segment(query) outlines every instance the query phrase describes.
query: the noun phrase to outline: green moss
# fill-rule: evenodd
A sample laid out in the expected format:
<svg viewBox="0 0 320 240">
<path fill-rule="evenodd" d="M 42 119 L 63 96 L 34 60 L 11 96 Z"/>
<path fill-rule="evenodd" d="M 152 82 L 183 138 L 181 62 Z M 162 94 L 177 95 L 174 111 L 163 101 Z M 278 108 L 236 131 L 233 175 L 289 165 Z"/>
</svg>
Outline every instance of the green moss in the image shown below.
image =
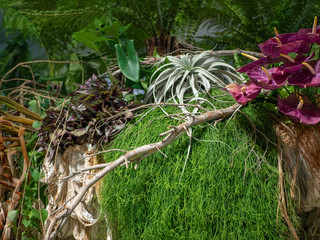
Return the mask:
<svg viewBox="0 0 320 240">
<path fill-rule="evenodd" d="M 281 239 L 281 235 L 288 233 L 287 227 L 280 217 L 277 224 L 277 200 L 278 192 L 277 187 L 278 181 L 276 151 L 275 146 L 259 133 L 255 132 L 249 120 L 243 114 L 239 113 L 229 121 L 225 120 L 217 123 L 216 127 L 206 124 L 194 128 L 193 134 L 196 138 L 213 142 L 201 142 L 193 139 L 190 157 L 180 183 L 179 181 L 185 161 L 188 144 L 188 138 L 186 133 L 162 151 L 168 158 L 159 153 L 154 154 L 143 160 L 136 171 L 131 164 L 128 169 L 120 167 L 105 177 L 103 185 L 102 197 L 102 207 L 110 222 L 115 239 L 171 239 Z M 120 148 L 128 150 L 138 146 L 160 140 L 158 134 L 167 131 L 166 126 L 179 124 L 175 120 L 164 118 L 158 119 L 147 125 L 153 119 L 164 115 L 160 109 L 156 109 L 135 125 L 124 132 L 115 139 L 110 148 Z M 242 109 L 250 118 L 257 128 L 267 135 L 271 141 L 275 142 L 270 117 L 263 109 L 263 105 L 250 105 Z M 120 154 L 105 154 L 106 161 L 115 160 Z M 180 111 L 172 108 L 165 108 L 170 112 L 176 112 Z"/>
</svg>

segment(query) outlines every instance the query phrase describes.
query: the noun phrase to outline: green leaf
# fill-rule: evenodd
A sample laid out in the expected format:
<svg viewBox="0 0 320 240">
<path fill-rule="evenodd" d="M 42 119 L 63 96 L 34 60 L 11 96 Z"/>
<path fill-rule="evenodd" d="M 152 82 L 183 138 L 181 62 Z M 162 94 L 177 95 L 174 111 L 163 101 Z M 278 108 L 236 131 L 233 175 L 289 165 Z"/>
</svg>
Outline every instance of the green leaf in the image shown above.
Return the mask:
<svg viewBox="0 0 320 240">
<path fill-rule="evenodd" d="M 138 83 L 140 79 L 140 65 L 138 57 L 136 52 L 134 46 L 133 40 L 130 40 L 127 46 L 127 56 L 123 49 L 123 48 L 117 44 L 115 45 L 117 56 L 118 65 L 119 65 L 121 71 L 127 78 L 136 83 Z"/>
<path fill-rule="evenodd" d="M 32 127 L 36 129 L 40 127 L 42 124 L 41 122 L 37 121 L 35 121 L 32 125 Z"/>
<path fill-rule="evenodd" d="M 31 224 L 31 220 L 29 220 L 23 219 L 22 222 L 25 227 L 28 228 L 29 225 Z"/>
<path fill-rule="evenodd" d="M 131 94 L 127 94 L 126 96 L 125 94 L 124 100 L 129 102 L 133 100 L 135 96 L 136 95 Z"/>
<path fill-rule="evenodd" d="M 83 74 L 83 69 L 82 65 L 78 62 L 74 62 L 69 65 L 69 70 L 66 81 L 65 82 L 65 86 L 68 93 L 72 92 L 73 91 L 78 88 L 73 84 L 77 83 L 81 83 L 82 82 Z M 73 53 L 70 56 L 70 60 L 73 61 L 79 61 L 79 58 L 77 54 Z"/>
<path fill-rule="evenodd" d="M 38 115 L 42 115 L 44 112 L 40 107 L 37 100 L 34 99 L 34 100 L 29 101 L 29 109 L 31 109 L 31 111 L 32 111 L 38 114 Z"/>
<path fill-rule="evenodd" d="M 38 210 L 34 209 L 33 208 L 29 214 L 30 219 L 31 218 L 36 217 L 34 218 L 40 219 L 40 215 Z"/>
<path fill-rule="evenodd" d="M 36 169 L 34 169 L 31 175 L 34 181 L 38 181 L 40 177 L 40 172 Z"/>
<path fill-rule="evenodd" d="M 140 79 L 140 83 L 144 90 L 147 90 L 148 89 L 148 85 L 145 81 L 141 81 Z"/>
<path fill-rule="evenodd" d="M 98 52 L 99 50 L 98 46 L 94 43 L 100 42 L 104 42 L 108 39 L 104 37 L 100 37 L 96 36 L 97 35 L 92 32 L 88 32 L 81 31 L 74 33 L 72 36 L 72 38 L 82 43 L 93 50 Z"/>
<path fill-rule="evenodd" d="M 9 218 L 11 222 L 14 222 L 16 219 L 18 212 L 18 210 L 12 210 L 7 213 L 8 214 L 8 218 Z"/>
<path fill-rule="evenodd" d="M 127 87 L 135 88 L 142 89 L 142 87 L 139 81 L 138 83 L 132 81 L 128 79 L 126 79 L 125 84 Z"/>
<path fill-rule="evenodd" d="M 108 26 L 105 27 L 100 30 L 106 33 L 104 34 L 110 37 L 113 37 L 118 38 L 119 36 L 119 24 L 118 22 L 114 22 L 112 25 Z"/>
<path fill-rule="evenodd" d="M 48 211 L 45 209 L 41 209 L 41 216 L 43 223 L 44 223 L 47 218 L 48 214 Z"/>
</svg>

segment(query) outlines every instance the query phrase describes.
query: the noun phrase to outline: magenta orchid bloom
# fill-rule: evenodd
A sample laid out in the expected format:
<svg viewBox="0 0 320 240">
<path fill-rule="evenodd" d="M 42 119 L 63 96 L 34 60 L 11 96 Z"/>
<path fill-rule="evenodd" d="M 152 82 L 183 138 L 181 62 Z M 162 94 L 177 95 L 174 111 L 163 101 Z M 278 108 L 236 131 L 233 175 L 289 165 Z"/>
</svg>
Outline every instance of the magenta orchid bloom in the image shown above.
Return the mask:
<svg viewBox="0 0 320 240">
<path fill-rule="evenodd" d="M 296 85 L 303 88 L 310 87 L 320 87 L 320 61 L 317 61 L 314 67 L 314 68 L 308 63 L 302 63 L 305 67 L 293 73 L 288 79 L 288 83 L 291 85 Z"/>
<path fill-rule="evenodd" d="M 306 97 L 303 97 L 300 101 L 294 94 L 290 94 L 286 99 L 282 99 L 278 98 L 278 108 L 283 114 L 287 115 L 296 120 L 302 123 L 309 124 L 315 124 L 319 122 L 320 122 L 320 109 L 312 104 Z"/>
<path fill-rule="evenodd" d="M 300 29 L 297 34 L 289 38 L 290 41 L 294 41 L 301 40 L 305 41 L 309 43 L 315 43 L 320 44 L 320 26 L 318 26 L 315 31 L 312 29 Z"/>
<path fill-rule="evenodd" d="M 257 67 L 258 66 L 262 66 L 266 67 L 270 65 L 270 64 L 282 62 L 284 59 L 283 57 L 273 58 L 267 57 L 263 57 L 250 63 L 241 67 L 242 68 L 237 69 L 237 72 L 244 73 Z"/>
<path fill-rule="evenodd" d="M 280 54 L 287 54 L 291 52 L 298 53 L 308 53 L 309 51 L 309 45 L 306 41 L 302 40 L 301 40 L 290 42 L 285 43 L 281 42 L 280 38 L 277 38 L 281 35 L 272 38 L 259 45 L 260 50 L 263 54 L 272 58 L 275 58 L 280 56 Z"/>
<path fill-rule="evenodd" d="M 263 67 L 256 67 L 256 68 L 252 70 L 247 72 L 248 77 L 258 86 L 264 89 L 272 90 L 275 89 L 282 87 L 286 82 L 286 81 L 289 76 L 289 74 L 284 74 L 282 70 L 279 68 L 275 68 L 267 69 Z"/>
<path fill-rule="evenodd" d="M 301 54 L 298 54 L 294 60 L 286 64 L 279 67 L 279 68 L 283 70 L 281 71 L 285 74 L 286 73 L 293 73 L 300 70 L 303 66 L 304 67 L 303 63 L 306 62 L 307 62 L 315 56 L 315 52 L 314 52 L 308 57 L 307 57 Z"/>
<path fill-rule="evenodd" d="M 278 105 L 279 111 L 302 123 L 309 124 L 315 124 L 320 122 L 320 108 L 312 104 L 309 98 L 315 103 L 315 96 L 319 91 L 315 87 L 320 87 L 320 57 L 314 61 L 315 53 L 309 54 L 310 49 L 313 43 L 320 45 L 320 26 L 317 27 L 317 17 L 315 17 L 312 29 L 301 29 L 296 33 L 291 33 L 279 34 L 275 27 L 275 37 L 270 39 L 259 45 L 260 49 L 264 56 L 259 59 L 242 52 L 241 54 L 254 61 L 236 70 L 241 73 L 246 73 L 251 80 L 245 84 L 240 85 L 235 83 L 228 85 L 225 90 L 229 91 L 235 100 L 239 103 L 243 105 L 257 97 L 262 89 L 273 90 L 283 87 L 288 91 L 296 93 L 290 95 L 285 99 L 278 98 Z M 283 91 L 273 92 L 276 94 L 283 94 Z M 295 87 L 285 88 L 289 85 L 293 85 Z M 303 98 L 297 98 L 298 95 L 303 95 Z M 280 64 L 274 66 L 273 64 L 283 62 Z M 305 89 L 310 87 L 314 87 L 313 89 Z"/>
<path fill-rule="evenodd" d="M 225 89 L 223 90 L 229 91 L 232 96 L 239 104 L 244 105 L 248 102 L 252 100 L 257 97 L 260 93 L 261 89 L 262 88 L 253 83 L 249 83 L 238 85 L 240 84 L 234 83 L 230 83 L 232 84 L 227 85 Z"/>
</svg>

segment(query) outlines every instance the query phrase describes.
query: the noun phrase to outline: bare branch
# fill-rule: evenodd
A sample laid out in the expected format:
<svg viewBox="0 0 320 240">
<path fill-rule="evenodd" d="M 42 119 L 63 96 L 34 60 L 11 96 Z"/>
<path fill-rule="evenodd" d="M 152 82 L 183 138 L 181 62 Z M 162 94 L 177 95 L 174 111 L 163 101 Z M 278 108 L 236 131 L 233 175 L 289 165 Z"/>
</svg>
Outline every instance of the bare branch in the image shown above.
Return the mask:
<svg viewBox="0 0 320 240">
<path fill-rule="evenodd" d="M 114 161 L 109 164 L 99 172 L 95 175 L 79 190 L 77 194 L 70 202 L 69 208 L 62 209 L 54 215 L 48 217 L 47 221 L 49 223 L 45 233 L 44 239 L 47 240 L 55 238 L 58 233 L 63 226 L 69 216 L 72 212 L 78 205 L 90 187 L 91 187 L 101 179 L 107 174 L 127 161 L 128 164 L 130 159 L 132 159 L 157 152 L 172 143 L 182 133 L 187 129 L 199 124 L 209 121 L 218 119 L 225 118 L 231 115 L 239 108 L 240 104 L 235 104 L 230 107 L 214 111 L 210 111 L 206 112 L 201 115 L 190 118 L 183 123 L 175 127 L 175 131 L 169 133 L 165 138 L 160 141 L 153 143 L 141 146 L 129 151 Z M 54 226 L 59 225 L 56 227 Z"/>
</svg>

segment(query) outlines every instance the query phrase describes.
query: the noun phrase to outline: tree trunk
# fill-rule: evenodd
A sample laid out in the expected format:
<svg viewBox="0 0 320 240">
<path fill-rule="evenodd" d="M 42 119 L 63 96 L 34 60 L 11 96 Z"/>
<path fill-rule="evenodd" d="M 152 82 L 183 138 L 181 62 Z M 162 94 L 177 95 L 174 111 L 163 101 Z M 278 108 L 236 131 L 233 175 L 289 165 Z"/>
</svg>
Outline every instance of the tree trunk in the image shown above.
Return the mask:
<svg viewBox="0 0 320 240">
<path fill-rule="evenodd" d="M 296 213 L 300 218 L 302 226 L 308 238 L 313 239 L 320 234 L 320 188 L 320 126 L 319 124 L 312 126 L 297 123 L 288 125 L 280 124 L 275 127 L 277 136 L 281 146 L 282 156 L 286 166 L 286 171 L 291 183 L 290 192 L 290 196 L 296 204 Z M 304 239 L 304 233 L 301 233 L 301 239 Z"/>
<path fill-rule="evenodd" d="M 165 55 L 174 51 L 175 50 L 175 46 L 176 38 L 173 36 L 172 36 L 168 35 L 170 36 L 153 37 L 150 39 L 146 40 L 147 54 L 149 56 L 153 56 L 155 51 L 161 56 Z"/>
</svg>

